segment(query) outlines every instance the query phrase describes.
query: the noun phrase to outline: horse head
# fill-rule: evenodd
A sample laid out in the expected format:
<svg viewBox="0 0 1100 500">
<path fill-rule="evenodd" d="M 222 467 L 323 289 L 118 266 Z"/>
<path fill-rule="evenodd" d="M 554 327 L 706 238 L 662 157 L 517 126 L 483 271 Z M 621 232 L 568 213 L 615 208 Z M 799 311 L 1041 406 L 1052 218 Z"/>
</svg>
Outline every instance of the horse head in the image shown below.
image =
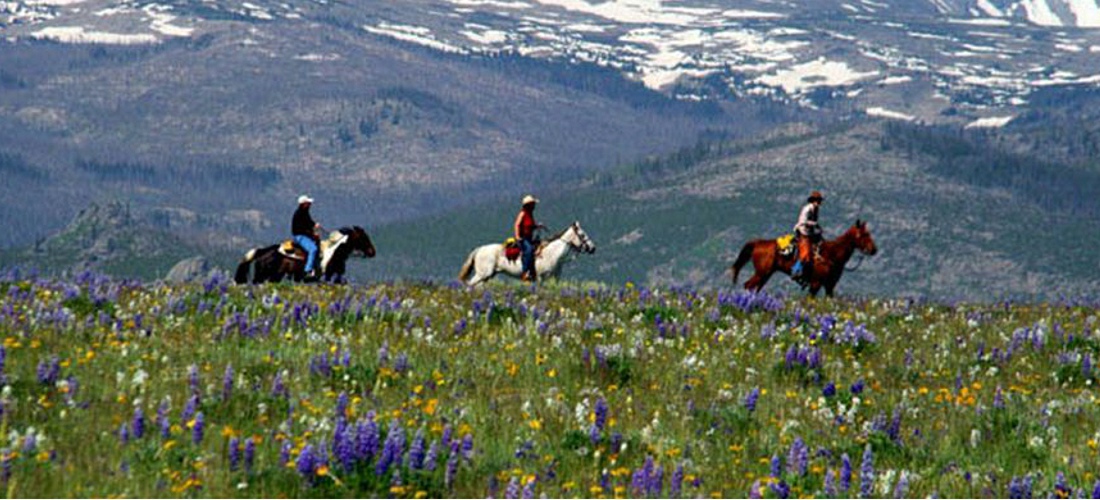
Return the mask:
<svg viewBox="0 0 1100 500">
<path fill-rule="evenodd" d="M 571 238 L 567 240 L 573 248 L 588 254 L 594 254 L 596 250 L 596 246 L 583 229 L 578 221 L 575 221 L 567 232 L 567 234 L 571 234 Z"/>
<path fill-rule="evenodd" d="M 862 253 L 869 256 L 874 256 L 877 252 L 877 247 L 865 221 L 857 219 L 856 223 L 848 230 L 853 237 L 856 248 Z"/>
<path fill-rule="evenodd" d="M 376 254 L 376 250 L 367 232 L 361 226 L 354 226 L 350 232 L 349 244 L 351 245 L 351 249 L 362 254 L 367 258 L 373 258 Z"/>
</svg>

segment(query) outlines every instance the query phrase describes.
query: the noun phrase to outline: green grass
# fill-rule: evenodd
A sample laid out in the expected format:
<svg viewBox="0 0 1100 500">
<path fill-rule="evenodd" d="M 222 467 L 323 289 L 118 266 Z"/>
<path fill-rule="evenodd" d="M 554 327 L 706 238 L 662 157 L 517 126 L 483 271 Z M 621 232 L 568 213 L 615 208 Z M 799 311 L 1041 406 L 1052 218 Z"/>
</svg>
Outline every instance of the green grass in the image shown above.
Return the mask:
<svg viewBox="0 0 1100 500">
<path fill-rule="evenodd" d="M 748 496 L 753 487 L 782 481 L 794 496 L 824 496 L 825 475 L 837 472 L 846 453 L 856 470 L 848 496 L 858 495 L 860 462 L 867 448 L 874 453 L 875 496 L 890 496 L 903 470 L 909 481 L 908 496 L 1006 497 L 1010 480 L 1031 475 L 1035 496 L 1051 494 L 1060 471 L 1072 489 L 1093 492 L 1100 416 L 1095 374 L 1084 376 L 1082 355 L 1097 356 L 1096 304 L 938 305 L 878 299 L 862 301 L 772 300 L 715 293 L 560 283 L 537 290 L 500 285 L 474 291 L 446 286 L 395 284 L 351 288 L 278 286 L 250 288 L 207 285 L 125 287 L 113 281 L 82 277 L 80 283 L 8 280 L 0 305 L 0 331 L 5 351 L 2 427 L 11 475 L 5 483 L 9 496 L 296 497 L 476 497 L 535 479 L 534 494 L 554 497 L 639 496 L 630 481 L 650 456 L 663 470 L 659 495 L 672 496 L 673 471 L 682 466 L 680 496 Z M 347 419 L 353 427 L 372 411 L 384 439 L 393 421 L 405 436 L 399 486 L 393 486 L 393 471 L 377 477 L 375 460 L 347 471 L 336 461 L 334 409 L 340 394 L 348 396 Z M 442 445 L 435 471 L 411 470 L 408 451 L 418 431 L 430 445 L 449 427 L 457 439 L 470 435 L 474 446 L 449 485 L 444 470 L 451 451 Z M 181 413 L 192 393 L 188 371 L 194 365 L 206 433 L 197 443 Z M 252 470 L 229 470 L 229 444 L 232 438 L 257 442 Z M 327 447 L 330 468 L 300 473 L 293 466 L 306 444 Z M 787 471 L 787 457 L 796 437 L 808 446 L 807 474 Z M 595 407 L 602 398 L 608 409 L 605 427 L 593 438 Z M 143 438 L 132 437 L 134 408 L 141 408 L 148 420 Z M 155 417 L 160 404 L 168 404 L 169 437 L 162 437 Z M 756 387 L 762 391 L 755 412 L 746 409 L 743 398 Z M 875 336 L 858 344 L 842 339 L 861 327 Z M 47 374 L 56 355 L 59 375 L 43 384 L 37 371 Z M 233 369 L 231 396 L 222 397 L 227 365 Z M 769 475 L 773 455 L 785 462 L 778 478 Z M 278 463 L 283 442 L 290 445 L 290 467 Z M 830 336 L 821 337 L 823 318 L 836 319 Z M 322 355 L 337 359 L 326 373 L 317 368 Z M 287 393 L 272 393 L 276 376 L 281 376 Z M 826 398 L 822 388 L 832 381 L 837 394 Z M 861 379 L 867 389 L 854 395 L 851 386 Z M 132 438 L 125 445 L 119 436 L 124 424 Z M 792 346 L 806 355 L 787 362 Z M 611 492 L 599 488 L 606 471 Z M 28 432 L 41 438 L 28 448 Z M 994 407 L 998 389 L 1005 405 Z"/>
</svg>

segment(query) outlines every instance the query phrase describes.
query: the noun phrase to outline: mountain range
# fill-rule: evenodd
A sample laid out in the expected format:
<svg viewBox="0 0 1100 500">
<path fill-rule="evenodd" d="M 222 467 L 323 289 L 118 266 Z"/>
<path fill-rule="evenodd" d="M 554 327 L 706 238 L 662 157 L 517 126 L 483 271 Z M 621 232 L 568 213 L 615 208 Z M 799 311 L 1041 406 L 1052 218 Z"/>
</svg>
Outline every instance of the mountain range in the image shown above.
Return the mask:
<svg viewBox="0 0 1100 500">
<path fill-rule="evenodd" d="M 220 256 L 282 236 L 295 195 L 306 191 L 318 199 L 318 218 L 331 225 L 358 224 L 375 229 L 380 254 L 361 276 L 448 278 L 468 247 L 506 232 L 516 196 L 531 191 L 545 193 L 547 217 L 580 219 L 606 242 L 598 260 L 577 262 L 578 278 L 722 285 L 722 269 L 742 239 L 787 231 L 799 201 L 811 187 L 830 190 L 835 232 L 856 215 L 872 220 L 888 251 L 863 267 L 875 280 L 851 283 L 853 292 L 966 296 L 1095 293 L 1100 271 L 1086 256 L 1090 234 L 1095 234 L 1100 127 L 1096 123 L 1100 70 L 1100 8 L 1094 0 L 812 0 L 799 2 L 779 0 L 421 0 L 353 2 L 329 0 L 248 1 L 224 0 L 2 0 L 0 4 L 0 173 L 6 261 L 42 263 L 27 246 L 62 248 L 89 205 L 122 198 L 132 210 L 132 225 L 172 240 L 175 247 Z M 182 253 L 148 250 L 165 262 L 142 267 L 155 276 Z M 125 263 L 132 246 L 117 245 L 119 255 L 96 259 Z"/>
</svg>

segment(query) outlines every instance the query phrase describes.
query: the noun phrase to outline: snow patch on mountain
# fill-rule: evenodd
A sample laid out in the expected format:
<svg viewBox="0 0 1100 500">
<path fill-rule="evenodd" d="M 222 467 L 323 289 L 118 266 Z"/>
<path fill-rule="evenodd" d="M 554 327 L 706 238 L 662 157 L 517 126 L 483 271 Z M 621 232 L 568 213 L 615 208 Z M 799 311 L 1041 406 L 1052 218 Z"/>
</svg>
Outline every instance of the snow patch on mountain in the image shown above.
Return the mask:
<svg viewBox="0 0 1100 500">
<path fill-rule="evenodd" d="M 909 121 L 914 121 L 915 117 L 911 115 L 891 110 L 881 107 L 872 107 L 865 110 L 865 113 L 870 116 L 896 120 Z"/>
<path fill-rule="evenodd" d="M 964 127 L 968 129 L 981 128 L 1001 128 L 1005 126 L 1015 118 L 1015 115 L 1008 115 L 1010 116 L 990 117 L 980 118 L 969 123 Z"/>
<path fill-rule="evenodd" d="M 124 45 L 147 44 L 153 44 L 159 41 L 156 36 L 148 33 L 134 34 L 113 33 L 98 31 L 86 31 L 84 27 L 78 26 L 51 26 L 36 31 L 31 34 L 32 38 L 54 41 L 64 43 L 90 43 Z"/>
<path fill-rule="evenodd" d="M 756 82 L 769 86 L 782 88 L 788 95 L 799 95 L 818 87 L 827 86 L 836 87 L 850 85 L 879 74 L 877 71 L 861 72 L 852 69 L 846 62 L 828 60 L 824 58 L 795 65 L 757 78 Z"/>
<path fill-rule="evenodd" d="M 1100 8 L 1095 0 L 1068 0 L 1068 5 L 1076 20 L 1076 26 L 1087 28 L 1095 28 L 1100 27 Z"/>
</svg>

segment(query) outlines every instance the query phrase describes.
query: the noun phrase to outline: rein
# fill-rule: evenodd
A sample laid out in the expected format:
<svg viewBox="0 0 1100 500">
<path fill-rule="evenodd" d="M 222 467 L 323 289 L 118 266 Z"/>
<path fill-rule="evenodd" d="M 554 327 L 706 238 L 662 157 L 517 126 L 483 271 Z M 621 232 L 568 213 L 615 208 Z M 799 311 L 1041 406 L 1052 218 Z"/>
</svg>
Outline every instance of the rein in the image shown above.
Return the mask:
<svg viewBox="0 0 1100 500">
<path fill-rule="evenodd" d="M 848 272 L 853 272 L 859 269 L 865 259 L 866 255 L 859 251 L 858 260 L 854 267 L 849 267 L 845 266 L 844 270 Z"/>
</svg>

